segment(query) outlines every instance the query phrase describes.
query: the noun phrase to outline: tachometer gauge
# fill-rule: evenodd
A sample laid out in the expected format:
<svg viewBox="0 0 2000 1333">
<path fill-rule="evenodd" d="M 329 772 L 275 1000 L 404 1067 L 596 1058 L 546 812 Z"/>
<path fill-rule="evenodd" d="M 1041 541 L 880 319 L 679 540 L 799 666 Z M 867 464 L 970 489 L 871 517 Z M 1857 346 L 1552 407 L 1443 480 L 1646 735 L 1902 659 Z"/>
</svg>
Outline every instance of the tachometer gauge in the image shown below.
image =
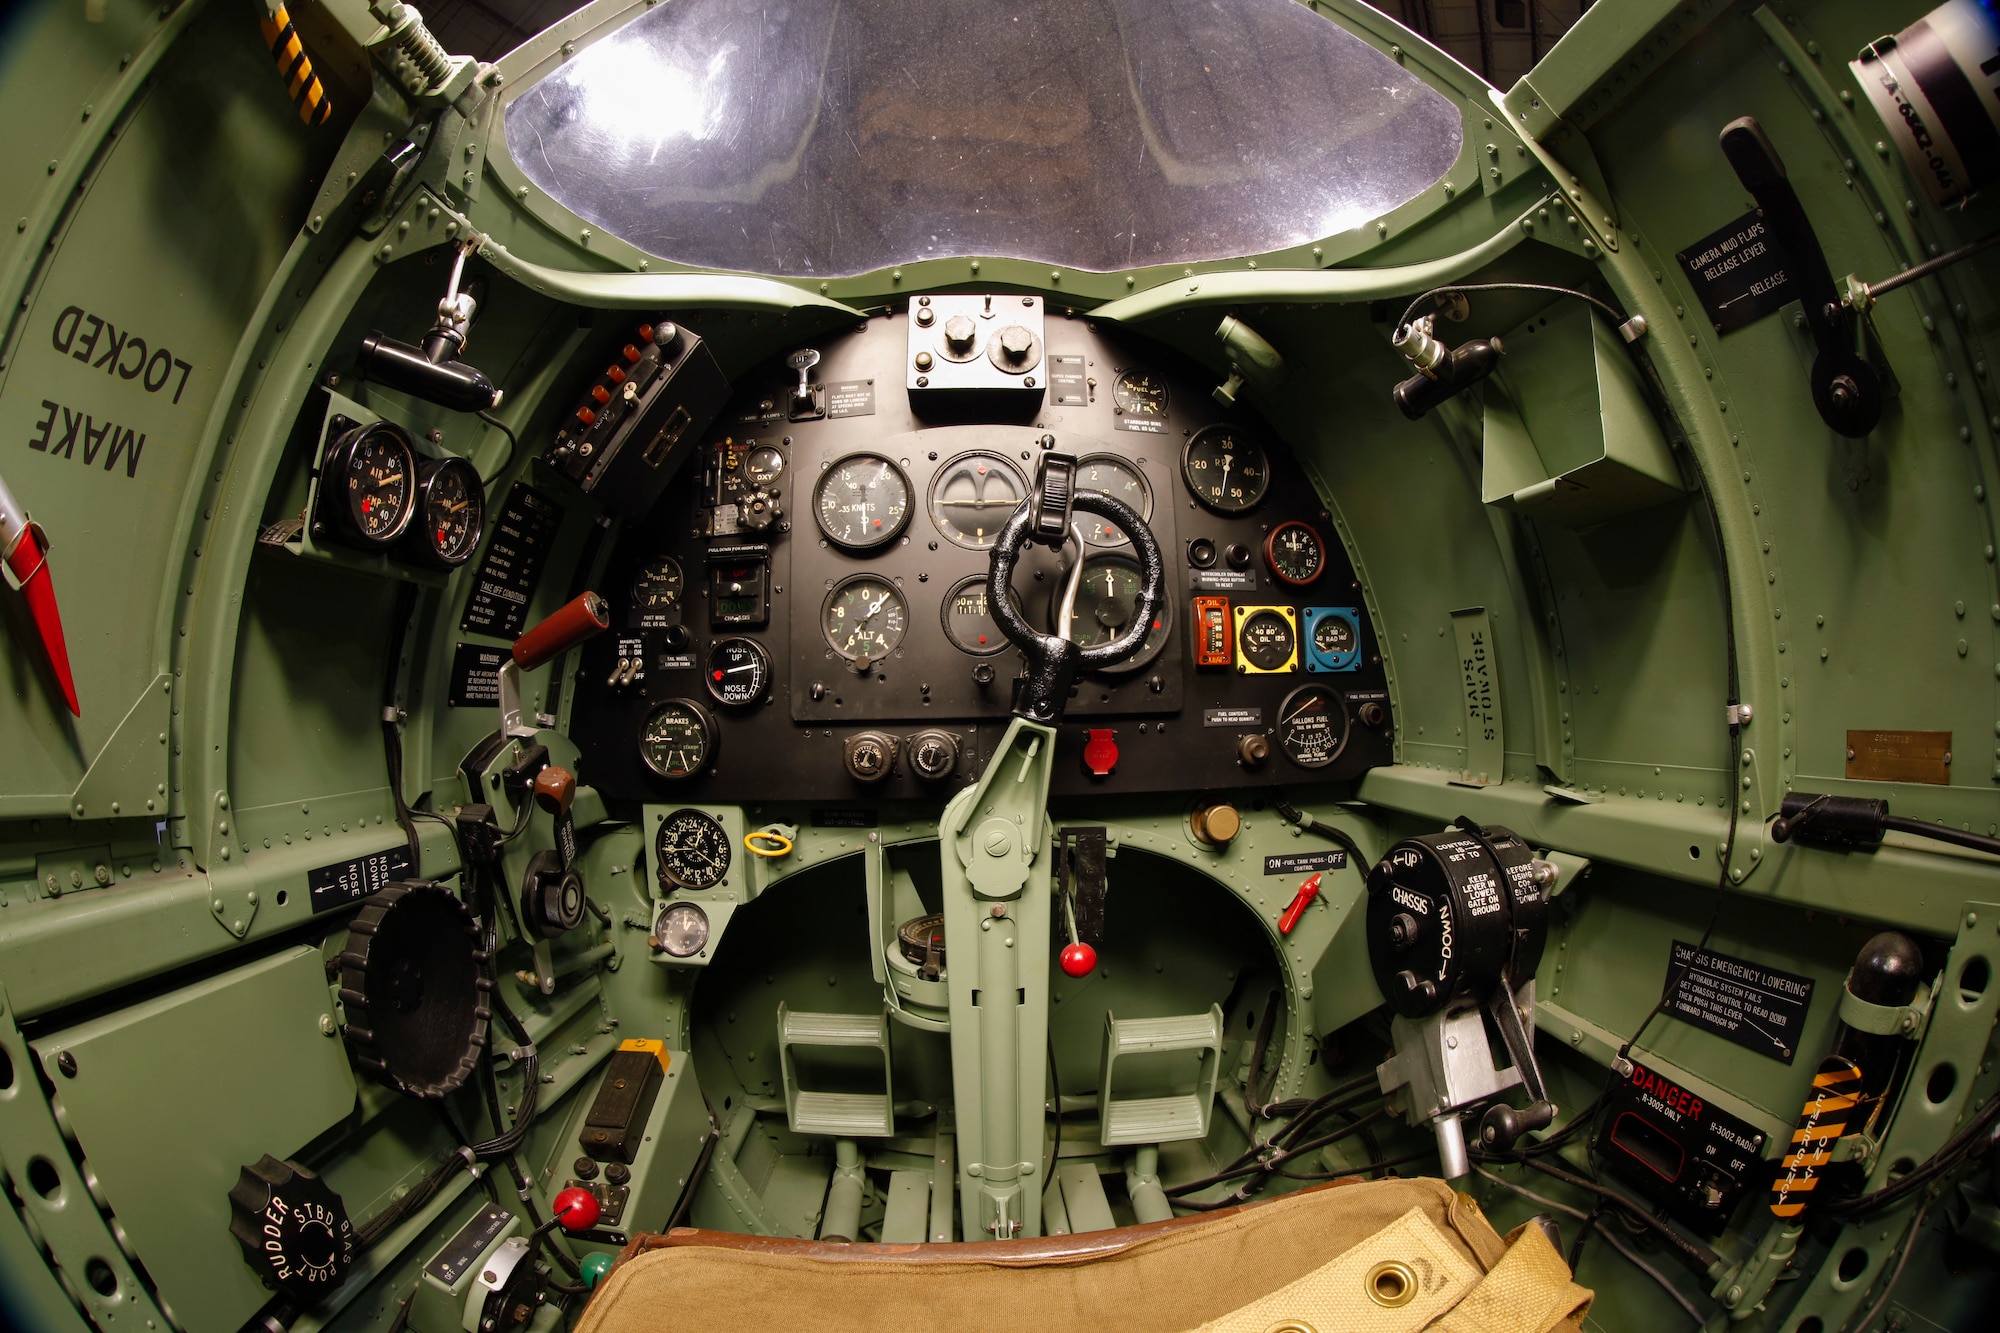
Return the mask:
<svg viewBox="0 0 2000 1333">
<path fill-rule="evenodd" d="M 1089 556 L 1079 581 L 1072 624 L 1072 640 L 1080 647 L 1087 648 L 1109 643 L 1122 636 L 1136 615 L 1143 578 L 1139 562 L 1122 554 Z M 1160 654 L 1170 636 L 1170 604 L 1165 598 L 1139 651 L 1122 663 L 1101 670 L 1112 673 L 1132 672 L 1144 667 Z M 1051 601 L 1051 622 L 1059 612 L 1060 592 Z"/>
<path fill-rule="evenodd" d="M 900 535 L 908 521 L 911 495 L 908 479 L 894 462 L 877 454 L 863 453 L 848 456 L 833 464 L 821 477 L 815 497 L 815 510 L 820 529 L 831 543 L 851 552 L 866 552 L 884 547 Z"/>
<path fill-rule="evenodd" d="M 746 475 L 753 485 L 762 488 L 768 488 L 780 478 L 785 468 L 785 458 L 782 452 L 774 446 L 765 445 L 752 449 L 745 462 Z"/>
<path fill-rule="evenodd" d="M 632 588 L 633 607 L 642 614 L 666 611 L 679 606 L 684 592 L 685 583 L 683 569 L 672 556 L 659 556 L 647 562 L 635 579 Z"/>
<path fill-rule="evenodd" d="M 991 616 L 987 574 L 974 574 L 960 581 L 945 596 L 940 614 L 946 638 L 962 652 L 977 656 L 994 655 L 1004 650 L 1010 645 Z"/>
<path fill-rule="evenodd" d="M 1136 510 L 1147 520 L 1152 518 L 1153 498 L 1151 488 L 1136 465 L 1112 455 L 1096 455 L 1080 459 L 1075 476 L 1074 489 L 1097 491 L 1121 500 Z M 1077 511 L 1074 518 L 1086 543 L 1099 547 L 1113 547 L 1126 544 L 1128 539 L 1122 531 L 1108 520 L 1098 515 Z"/>
<path fill-rule="evenodd" d="M 989 452 L 972 452 L 955 457 L 940 467 L 932 483 L 929 514 L 940 533 L 955 544 L 971 550 L 989 550 L 995 542 L 1000 528 L 1023 500 L 1027 489 L 1020 472 L 1009 461 Z"/>
<path fill-rule="evenodd" d="M 1298 639 L 1296 625 L 1296 612 L 1290 607 L 1266 606 L 1239 607 L 1232 608 L 1235 619 L 1237 670 L 1246 674 L 1268 674 L 1294 671 L 1297 666 Z"/>
<path fill-rule="evenodd" d="M 702 890 L 712 888 L 721 882 L 730 867 L 732 851 L 727 833 L 719 822 L 703 811 L 685 808 L 667 815 L 660 824 L 655 838 L 656 868 L 663 887 Z"/>
<path fill-rule="evenodd" d="M 1262 502 L 1269 485 L 1269 466 L 1263 449 L 1237 426 L 1217 423 L 1197 432 L 1188 444 L 1183 457 L 1183 478 L 1194 498 L 1209 510 L 1225 516 L 1247 512 Z"/>
<path fill-rule="evenodd" d="M 460 457 L 423 461 L 418 471 L 419 520 L 413 520 L 409 534 L 420 561 L 437 567 L 449 569 L 460 567 L 474 555 L 483 533 L 485 491 L 475 467 Z"/>
<path fill-rule="evenodd" d="M 1344 701 L 1337 691 L 1322 685 L 1305 685 L 1287 695 L 1278 708 L 1276 736 L 1280 749 L 1292 764 L 1305 769 L 1319 769 L 1331 764 L 1343 750 L 1348 734 L 1348 717 Z"/>
<path fill-rule="evenodd" d="M 901 593 L 889 580 L 871 573 L 849 576 L 834 587 L 824 603 L 821 620 L 825 640 L 836 654 L 863 669 L 889 655 L 902 643 L 908 625 L 907 606 Z"/>
<path fill-rule="evenodd" d="M 1289 521 L 1273 527 L 1264 545 L 1264 554 L 1267 566 L 1277 580 L 1292 586 L 1302 587 L 1314 583 L 1325 567 L 1325 547 L 1317 532 L 1305 522 Z"/>
<path fill-rule="evenodd" d="M 705 681 L 708 691 L 716 701 L 727 706 L 740 707 L 757 703 L 765 697 L 771 683 L 772 665 L 770 656 L 760 644 L 748 638 L 735 637 L 715 641 L 708 655 Z"/>
<path fill-rule="evenodd" d="M 715 719 L 705 708 L 691 700 L 670 698 L 654 708 L 641 727 L 639 742 L 642 759 L 655 774 L 670 780 L 686 779 L 699 773 L 711 762 L 718 747 L 719 737 Z"/>
<path fill-rule="evenodd" d="M 402 538 L 415 513 L 414 499 L 417 482 L 417 457 L 407 433 L 389 422 L 381 422 L 348 430 L 328 448 L 320 470 L 320 526 L 336 538 L 365 548 L 380 549 Z"/>
<path fill-rule="evenodd" d="M 1126 415 L 1154 419 L 1165 418 L 1169 400 L 1169 388 L 1164 378 L 1150 371 L 1135 369 L 1122 372 L 1115 381 L 1113 388 L 1113 401 L 1118 411 Z"/>
</svg>

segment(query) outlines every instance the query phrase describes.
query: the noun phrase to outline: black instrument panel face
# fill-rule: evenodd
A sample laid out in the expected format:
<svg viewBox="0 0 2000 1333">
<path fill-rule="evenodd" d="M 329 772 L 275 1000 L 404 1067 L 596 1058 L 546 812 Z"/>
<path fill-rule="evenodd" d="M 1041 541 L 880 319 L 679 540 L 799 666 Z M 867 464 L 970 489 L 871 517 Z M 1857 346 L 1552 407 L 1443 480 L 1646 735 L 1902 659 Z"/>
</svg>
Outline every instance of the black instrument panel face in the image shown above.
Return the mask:
<svg viewBox="0 0 2000 1333">
<path fill-rule="evenodd" d="M 571 717 L 585 779 L 613 798 L 658 802 L 841 801 L 942 797 L 975 778 L 1006 728 L 1023 660 L 993 622 L 986 579 L 994 537 L 1031 488 L 1041 454 L 1055 449 L 1079 459 L 1077 487 L 1113 494 L 1144 514 L 1168 561 L 1168 598 L 1139 652 L 1118 667 L 1078 678 L 1060 729 L 1054 793 L 1138 792 L 1350 779 L 1392 759 L 1392 722 L 1378 649 L 1348 557 L 1291 452 L 1251 412 L 1213 404 L 1211 374 L 1164 349 L 1051 314 L 1046 332 L 1053 384 L 942 409 L 905 391 L 908 315 L 897 313 L 819 342 L 807 400 L 785 352 L 738 382 L 736 396 L 650 515 L 627 523 L 600 584 L 613 598 L 614 629 L 584 646 Z M 1008 592 L 1031 625 L 1053 631 L 1068 575 L 1080 558 L 1071 635 L 1085 646 L 1120 636 L 1137 604 L 1138 566 L 1125 533 L 1082 511 L 1064 551 L 1028 547 Z M 852 761 L 862 734 L 895 742 L 888 774 Z M 1118 759 L 1106 774 L 1084 765 L 1085 741 L 1107 730 Z M 1193 634 L 1209 648 L 1198 665 Z M 1311 635 L 1322 622 L 1344 633 Z"/>
</svg>

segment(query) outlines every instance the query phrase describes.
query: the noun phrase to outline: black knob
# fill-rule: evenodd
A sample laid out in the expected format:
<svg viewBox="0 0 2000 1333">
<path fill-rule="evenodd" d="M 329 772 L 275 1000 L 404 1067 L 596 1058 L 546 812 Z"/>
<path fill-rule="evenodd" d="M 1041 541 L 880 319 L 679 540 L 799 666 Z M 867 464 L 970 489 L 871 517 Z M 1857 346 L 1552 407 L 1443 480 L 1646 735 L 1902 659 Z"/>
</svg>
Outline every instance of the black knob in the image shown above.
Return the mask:
<svg viewBox="0 0 2000 1333">
<path fill-rule="evenodd" d="M 1421 927 L 1416 918 L 1407 913 L 1397 913 L 1391 919 L 1389 926 L 1390 941 L 1395 949 L 1402 951 L 1413 947 L 1420 937 Z"/>
<path fill-rule="evenodd" d="M 947 777 L 956 769 L 958 757 L 957 739 L 944 731 L 928 730 L 915 735 L 910 741 L 910 765 L 918 777 L 933 781 Z"/>
<path fill-rule="evenodd" d="M 1247 546 L 1240 543 L 1233 543 L 1226 549 L 1226 560 L 1230 567 L 1239 570 L 1248 569 L 1252 558 L 1251 551 Z"/>
<path fill-rule="evenodd" d="M 826 686 L 821 682 L 815 681 L 810 684 L 809 691 L 809 697 L 815 702 L 822 701 L 826 694 Z"/>
<path fill-rule="evenodd" d="M 522 895 L 523 924 L 539 938 L 554 939 L 582 924 L 585 912 L 585 889 L 581 875 L 564 865 L 556 852 L 540 852 L 531 860 L 524 876 Z"/>
<path fill-rule="evenodd" d="M 1241 737 L 1237 744 L 1237 759 L 1244 767 L 1252 769 L 1260 768 L 1269 759 L 1270 747 L 1268 739 L 1261 734 L 1249 734 Z"/>
<path fill-rule="evenodd" d="M 587 1156 L 579 1156 L 572 1165 L 572 1172 L 575 1177 L 585 1180 L 592 1180 L 598 1175 L 599 1167 L 595 1161 Z"/>
<path fill-rule="evenodd" d="M 843 761 L 849 775 L 863 782 L 876 782 L 888 777 L 893 767 L 896 753 L 896 744 L 893 738 L 874 732 L 862 732 L 848 738 L 843 747 Z"/>
<path fill-rule="evenodd" d="M 308 1169 L 266 1154 L 253 1165 L 242 1167 L 238 1183 L 230 1191 L 231 1214 L 230 1230 L 243 1247 L 248 1261 L 264 1281 L 301 1305 L 311 1305 L 341 1285 L 355 1254 L 355 1236 L 341 1197 Z"/>
<path fill-rule="evenodd" d="M 988 663 L 979 663 L 972 669 L 972 677 L 975 683 L 982 687 L 990 685 L 996 679 L 996 674 L 992 665 Z"/>
<path fill-rule="evenodd" d="M 1188 543 L 1188 559 L 1191 566 L 1198 569 L 1209 569 L 1216 563 L 1217 549 L 1214 541 L 1208 538 L 1196 538 Z"/>
<path fill-rule="evenodd" d="M 661 642 L 668 652 L 677 654 L 686 651 L 691 641 L 691 636 L 687 628 L 681 625 L 670 625 L 661 631 Z"/>
<path fill-rule="evenodd" d="M 613 1185 L 622 1185 L 628 1183 L 631 1177 L 630 1167 L 623 1163 L 614 1161 L 605 1168 L 605 1177 L 607 1182 Z"/>
<path fill-rule="evenodd" d="M 1372 727 L 1381 726 L 1386 720 L 1386 710 L 1380 702 L 1371 701 L 1363 704 L 1359 711 L 1361 721 L 1366 725 Z"/>
</svg>

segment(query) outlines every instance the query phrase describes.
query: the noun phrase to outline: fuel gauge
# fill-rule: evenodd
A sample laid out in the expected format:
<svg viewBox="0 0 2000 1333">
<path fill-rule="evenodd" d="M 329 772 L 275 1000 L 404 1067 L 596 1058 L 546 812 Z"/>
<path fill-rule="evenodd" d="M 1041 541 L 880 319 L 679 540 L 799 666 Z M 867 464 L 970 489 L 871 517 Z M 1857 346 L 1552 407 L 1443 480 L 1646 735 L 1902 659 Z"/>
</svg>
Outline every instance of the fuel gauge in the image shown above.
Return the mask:
<svg viewBox="0 0 2000 1333">
<path fill-rule="evenodd" d="M 1165 418 L 1169 401 L 1169 388 L 1164 378 L 1150 371 L 1139 369 L 1122 371 L 1113 385 L 1113 401 L 1117 410 L 1125 415 L 1151 419 Z"/>
</svg>

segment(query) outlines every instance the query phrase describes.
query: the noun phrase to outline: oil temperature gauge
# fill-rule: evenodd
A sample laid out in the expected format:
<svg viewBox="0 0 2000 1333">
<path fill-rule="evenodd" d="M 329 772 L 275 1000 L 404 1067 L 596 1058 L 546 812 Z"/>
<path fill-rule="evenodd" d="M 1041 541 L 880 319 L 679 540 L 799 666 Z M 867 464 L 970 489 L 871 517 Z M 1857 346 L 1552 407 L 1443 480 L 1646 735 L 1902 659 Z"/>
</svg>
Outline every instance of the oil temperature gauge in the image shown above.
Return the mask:
<svg viewBox="0 0 2000 1333">
<path fill-rule="evenodd" d="M 715 641 L 708 655 L 705 682 L 710 695 L 724 706 L 741 707 L 757 703 L 765 697 L 771 683 L 772 665 L 770 656 L 760 644 L 748 638 L 734 637 Z"/>
<path fill-rule="evenodd" d="M 685 807 L 665 816 L 656 834 L 655 845 L 657 872 L 663 887 L 702 890 L 713 888 L 722 881 L 731 863 L 730 841 L 722 825 L 705 812 Z"/>
<path fill-rule="evenodd" d="M 1325 547 L 1317 532 L 1307 524 L 1299 521 L 1288 521 L 1273 528 L 1263 545 L 1266 564 L 1275 578 L 1290 586 L 1303 587 L 1316 581 L 1325 568 Z"/>
<path fill-rule="evenodd" d="M 1278 708 L 1276 734 L 1279 747 L 1290 762 L 1303 769 L 1319 769 L 1331 764 L 1344 748 L 1348 733 L 1348 717 L 1344 701 L 1338 692 L 1326 686 L 1314 684 L 1302 686 L 1286 696 Z"/>
<path fill-rule="evenodd" d="M 1285 606 L 1239 606 L 1232 609 L 1235 618 L 1237 670 L 1245 674 L 1271 674 L 1289 672 L 1297 669 L 1298 640 L 1295 609 Z"/>
<path fill-rule="evenodd" d="M 683 780 L 699 774 L 713 759 L 720 741 L 715 717 L 697 702 L 685 699 L 668 699 L 654 708 L 641 727 L 639 741 L 641 757 L 651 771 L 667 780 Z"/>
</svg>

